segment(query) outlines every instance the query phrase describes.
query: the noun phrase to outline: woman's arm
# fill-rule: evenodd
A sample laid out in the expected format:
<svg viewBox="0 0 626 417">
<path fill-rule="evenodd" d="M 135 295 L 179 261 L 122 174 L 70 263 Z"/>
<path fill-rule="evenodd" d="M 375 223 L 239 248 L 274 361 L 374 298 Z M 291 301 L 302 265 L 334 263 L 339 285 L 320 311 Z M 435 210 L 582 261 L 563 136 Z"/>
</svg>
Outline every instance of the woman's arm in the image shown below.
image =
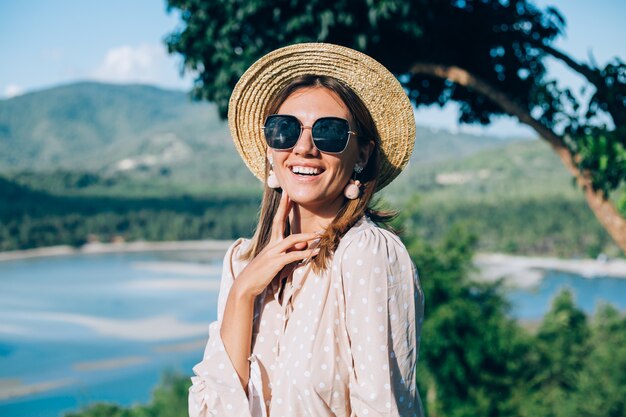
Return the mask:
<svg viewBox="0 0 626 417">
<path fill-rule="evenodd" d="M 202 360 L 193 367 L 192 385 L 189 389 L 188 407 L 189 417 L 223 416 L 236 415 L 250 417 L 248 399 L 226 352 L 220 336 L 220 329 L 225 310 L 226 301 L 231 291 L 234 281 L 232 266 L 232 260 L 236 255 L 242 242 L 241 238 L 233 244 L 226 253 L 223 264 L 221 282 L 218 299 L 217 320 L 209 324 L 209 336 Z"/>
<path fill-rule="evenodd" d="M 255 296 L 250 292 L 246 291 L 235 283 L 228 296 L 224 313 L 224 317 L 221 328 L 221 337 L 226 350 L 234 368 L 238 375 L 241 384 L 246 394 L 250 371 L 248 358 L 250 356 L 254 306 Z"/>
</svg>

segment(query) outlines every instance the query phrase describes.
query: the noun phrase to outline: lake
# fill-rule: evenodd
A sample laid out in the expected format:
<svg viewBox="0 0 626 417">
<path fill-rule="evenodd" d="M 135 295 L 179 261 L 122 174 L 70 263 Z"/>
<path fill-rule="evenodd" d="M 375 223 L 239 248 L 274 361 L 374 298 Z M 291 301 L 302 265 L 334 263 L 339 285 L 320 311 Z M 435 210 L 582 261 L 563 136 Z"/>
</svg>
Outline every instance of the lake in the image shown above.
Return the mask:
<svg viewBox="0 0 626 417">
<path fill-rule="evenodd" d="M 222 255 L 204 255 L 200 252 L 173 251 L 69 256 L 0 262 L 0 415 L 14 417 L 31 416 L 54 417 L 96 401 L 111 401 L 126 405 L 148 401 L 163 372 L 167 370 L 189 375 L 193 365 L 200 360 L 208 332 L 208 324 L 215 319 Z M 599 302 L 611 302 L 622 310 L 626 308 L 626 279 L 602 277 L 592 279 L 551 270 L 534 288 L 512 290 L 507 294 L 513 304 L 512 315 L 523 320 L 539 320 L 549 307 L 551 297 L 564 285 L 573 289 L 578 304 L 587 312 L 593 312 Z"/>
</svg>

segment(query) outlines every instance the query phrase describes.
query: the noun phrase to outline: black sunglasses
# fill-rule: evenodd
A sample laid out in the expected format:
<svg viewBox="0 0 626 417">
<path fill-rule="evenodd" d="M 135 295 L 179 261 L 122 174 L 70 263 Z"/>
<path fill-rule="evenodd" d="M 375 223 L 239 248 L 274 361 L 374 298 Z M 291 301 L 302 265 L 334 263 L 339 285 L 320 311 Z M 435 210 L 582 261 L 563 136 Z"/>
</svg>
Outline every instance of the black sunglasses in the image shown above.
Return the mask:
<svg viewBox="0 0 626 417">
<path fill-rule="evenodd" d="M 288 150 L 294 147 L 300 138 L 303 129 L 310 128 L 314 145 L 319 151 L 327 153 L 342 153 L 346 148 L 350 135 L 356 135 L 356 132 L 350 131 L 349 122 L 345 119 L 334 117 L 323 117 L 316 120 L 311 127 L 307 127 L 303 126 L 299 119 L 291 115 L 281 115 L 275 114 L 267 117 L 264 124 L 263 129 L 266 141 L 269 147 L 278 150 Z"/>
</svg>

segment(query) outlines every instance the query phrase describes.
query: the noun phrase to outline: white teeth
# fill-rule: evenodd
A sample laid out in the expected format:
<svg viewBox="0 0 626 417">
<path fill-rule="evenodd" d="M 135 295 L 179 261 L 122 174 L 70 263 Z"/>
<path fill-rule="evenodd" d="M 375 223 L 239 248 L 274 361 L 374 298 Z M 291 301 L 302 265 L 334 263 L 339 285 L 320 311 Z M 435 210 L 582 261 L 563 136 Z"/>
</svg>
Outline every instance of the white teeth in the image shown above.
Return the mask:
<svg viewBox="0 0 626 417">
<path fill-rule="evenodd" d="M 296 166 L 292 166 L 291 169 L 293 173 L 297 174 L 301 174 L 316 175 L 320 173 L 320 169 L 311 167 Z"/>
</svg>

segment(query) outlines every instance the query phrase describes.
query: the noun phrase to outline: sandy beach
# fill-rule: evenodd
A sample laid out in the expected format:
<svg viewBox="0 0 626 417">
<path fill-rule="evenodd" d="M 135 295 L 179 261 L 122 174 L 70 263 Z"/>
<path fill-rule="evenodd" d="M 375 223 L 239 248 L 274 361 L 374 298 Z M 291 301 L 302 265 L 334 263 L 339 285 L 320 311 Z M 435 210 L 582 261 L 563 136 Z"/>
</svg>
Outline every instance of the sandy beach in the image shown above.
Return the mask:
<svg viewBox="0 0 626 417">
<path fill-rule="evenodd" d="M 66 245 L 54 246 L 23 250 L 0 252 L 0 262 L 45 257 L 52 257 L 82 254 L 97 254 L 123 252 L 177 251 L 202 251 L 220 253 L 224 253 L 233 241 L 229 240 L 200 240 L 196 241 L 176 241 L 154 242 L 141 241 L 116 243 L 89 243 L 79 247 L 74 247 Z"/>
<path fill-rule="evenodd" d="M 626 278 L 626 260 L 616 259 L 603 261 L 595 259 L 565 259 L 550 257 L 519 256 L 497 253 L 478 253 L 473 260 L 479 271 L 474 275 L 475 279 L 492 281 L 503 278 L 507 284 L 523 288 L 533 287 L 541 281 L 546 270 L 556 270 L 580 275 L 586 278 L 605 277 Z"/>
<path fill-rule="evenodd" d="M 5 400 L 39 393 L 55 389 L 69 385 L 76 381 L 72 378 L 63 378 L 65 379 L 54 380 L 28 384 L 24 384 L 20 379 L 0 379 L 0 400 Z"/>
</svg>

